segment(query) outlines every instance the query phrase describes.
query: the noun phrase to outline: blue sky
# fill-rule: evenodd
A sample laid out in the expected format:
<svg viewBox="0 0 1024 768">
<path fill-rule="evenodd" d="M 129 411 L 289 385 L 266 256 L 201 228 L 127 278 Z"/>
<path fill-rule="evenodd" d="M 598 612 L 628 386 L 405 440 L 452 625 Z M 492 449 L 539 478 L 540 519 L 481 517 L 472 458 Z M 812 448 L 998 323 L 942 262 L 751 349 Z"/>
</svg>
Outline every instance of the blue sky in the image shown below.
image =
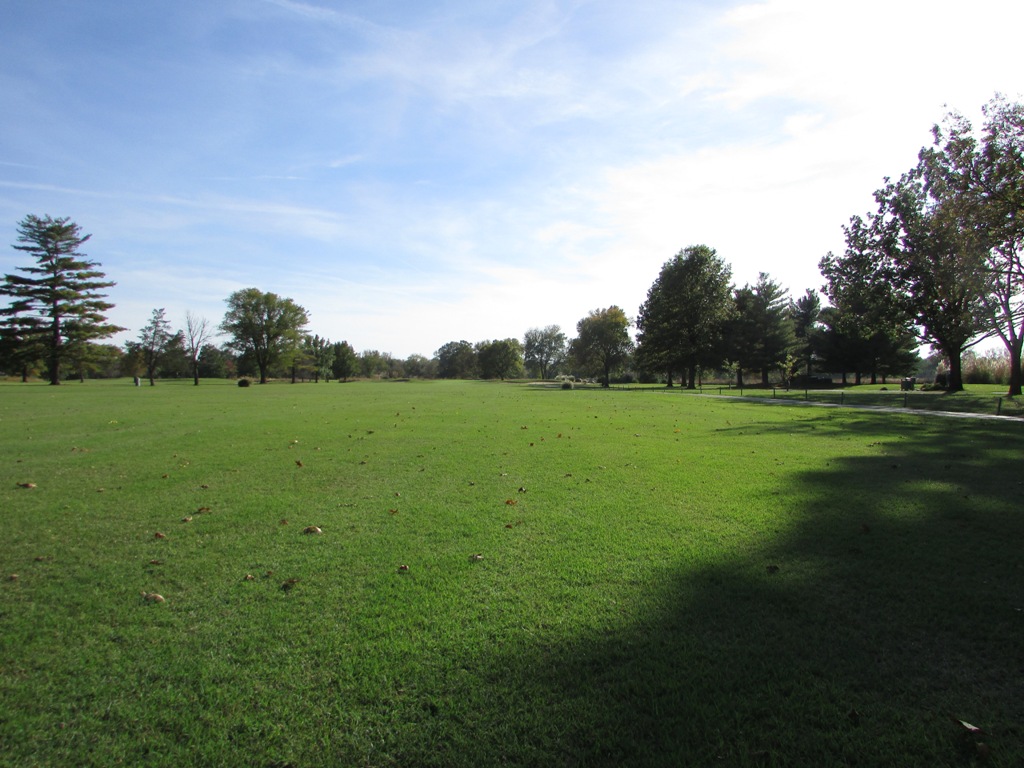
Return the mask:
<svg viewBox="0 0 1024 768">
<path fill-rule="evenodd" d="M 17 224 L 28 213 L 69 216 L 94 236 L 85 250 L 113 280 L 111 320 L 130 329 L 114 341 L 134 338 L 157 306 L 180 328 L 188 310 L 220 323 L 229 293 L 248 286 L 290 297 L 310 311 L 310 331 L 364 349 L 429 356 L 447 341 L 519 337 L 530 327 L 560 324 L 570 337 L 586 312 L 616 303 L 634 317 L 662 264 L 684 246 L 706 242 L 731 264 L 736 284 L 752 283 L 763 270 L 797 295 L 822 283 L 816 264 L 826 252 L 843 249 L 842 226 L 852 214 L 866 213 L 883 178 L 907 171 L 949 106 L 973 116 L 997 91 L 1019 100 L 1024 92 L 1018 33 L 1024 26 L 1024 5 L 1015 1 L 767 0 L 763 2 L 556 0 L 414 2 L 298 0 L 0 0 L 0 272 L 24 266 L 14 244 Z"/>
</svg>

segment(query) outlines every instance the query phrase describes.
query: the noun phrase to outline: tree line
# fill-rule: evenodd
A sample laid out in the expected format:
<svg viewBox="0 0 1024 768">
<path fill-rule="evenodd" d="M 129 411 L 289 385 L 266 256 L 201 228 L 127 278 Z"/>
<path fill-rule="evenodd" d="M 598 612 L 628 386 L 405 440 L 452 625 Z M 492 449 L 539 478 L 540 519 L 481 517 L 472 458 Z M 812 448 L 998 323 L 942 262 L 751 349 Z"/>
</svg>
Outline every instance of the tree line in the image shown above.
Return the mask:
<svg viewBox="0 0 1024 768">
<path fill-rule="evenodd" d="M 875 192 L 876 209 L 844 225 L 845 252 L 823 256 L 818 265 L 826 285 L 795 298 L 766 272 L 753 284 L 733 286 L 730 266 L 707 244 L 685 247 L 662 266 L 634 320 L 618 305 L 592 311 L 578 322 L 571 340 L 557 324 L 529 329 L 522 338 L 444 343 L 431 358 L 415 354 L 403 360 L 373 349 L 357 354 L 350 344 L 309 333 L 309 313 L 292 299 L 248 287 L 226 298 L 227 310 L 219 325 L 188 312 L 182 329 L 175 331 L 160 307 L 136 337 L 121 348 L 99 341 L 125 329 L 108 322 L 105 290 L 115 285 L 79 250 L 91 238 L 69 219 L 29 216 L 19 222 L 16 248 L 36 261 L 4 277 L 0 292 L 9 302 L 0 312 L 0 371 L 24 378 L 44 374 L 53 385 L 70 375 L 143 375 L 153 385 L 158 377 L 200 378 L 246 376 L 314 381 L 366 377 L 514 378 L 593 377 L 608 385 L 615 376 L 696 387 L 704 374 L 726 375 L 743 387 L 749 374 L 766 386 L 773 374 L 788 382 L 813 380 L 817 371 L 876 380 L 913 373 L 921 362 L 915 350 L 927 343 L 945 359 L 947 388 L 962 389 L 964 356 L 981 340 L 997 336 L 1007 349 L 1010 395 L 1021 395 L 1021 349 L 1024 342 L 1024 215 L 1024 106 L 997 96 L 983 108 L 984 123 L 979 131 L 962 115 L 952 111 L 933 131 L 933 145 L 921 149 L 916 166 Z M 227 341 L 217 346 L 212 340 L 223 333 Z"/>
</svg>

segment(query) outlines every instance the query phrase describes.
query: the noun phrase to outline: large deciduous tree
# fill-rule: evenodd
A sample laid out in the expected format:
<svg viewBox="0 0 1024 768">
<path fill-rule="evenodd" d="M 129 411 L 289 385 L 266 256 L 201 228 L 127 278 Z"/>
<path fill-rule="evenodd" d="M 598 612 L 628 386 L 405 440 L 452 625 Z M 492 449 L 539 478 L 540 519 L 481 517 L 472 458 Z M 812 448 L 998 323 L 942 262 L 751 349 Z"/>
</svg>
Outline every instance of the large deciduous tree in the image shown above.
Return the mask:
<svg viewBox="0 0 1024 768">
<path fill-rule="evenodd" d="M 1021 355 L 1024 344 L 1024 170 L 1024 106 L 997 96 L 983 108 L 985 122 L 979 139 L 969 120 L 955 112 L 950 113 L 942 126 L 934 126 L 934 147 L 923 149 L 919 159 L 928 172 L 927 183 L 933 196 L 956 199 L 970 229 L 981 238 L 987 285 L 983 298 L 987 328 L 1001 339 L 1010 357 L 1009 396 L 1022 395 Z"/>
<path fill-rule="evenodd" d="M 582 366 L 598 366 L 603 372 L 603 386 L 609 387 L 612 371 L 629 361 L 633 348 L 633 343 L 628 334 L 628 329 L 632 323 L 621 308 L 614 305 L 604 309 L 593 310 L 577 323 L 577 337 L 570 343 L 570 355 Z"/>
<path fill-rule="evenodd" d="M 226 300 L 228 308 L 220 329 L 231 337 L 228 344 L 243 356 L 251 355 L 259 370 L 260 383 L 266 383 L 270 368 L 280 362 L 290 363 L 299 346 L 309 319 L 307 311 L 292 300 L 254 288 L 238 290 Z"/>
<path fill-rule="evenodd" d="M 477 355 L 473 345 L 465 340 L 448 342 L 435 352 L 438 363 L 438 376 L 445 379 L 472 378 L 477 375 Z"/>
<path fill-rule="evenodd" d="M 567 338 L 558 325 L 550 325 L 543 328 L 531 328 L 525 333 L 523 347 L 525 364 L 533 373 L 538 374 L 540 379 L 545 380 L 549 378 L 554 368 L 565 359 Z"/>
<path fill-rule="evenodd" d="M 715 250 L 703 244 L 686 247 L 664 264 L 658 277 L 649 290 L 646 302 L 641 306 L 638 318 L 638 357 L 643 368 L 668 373 L 670 384 L 672 372 L 686 373 L 688 388 L 695 388 L 698 368 L 719 365 L 724 359 L 723 331 L 732 311 L 731 270 L 717 255 Z"/>
<path fill-rule="evenodd" d="M 108 337 L 124 329 L 109 322 L 104 314 L 113 307 L 101 291 L 116 284 L 105 279 L 96 262 L 87 260 L 79 249 L 91 236 L 82 234 L 80 226 L 69 219 L 27 215 L 18 225 L 18 244 L 14 248 L 35 258 L 35 265 L 17 268 L 24 274 L 6 274 L 0 288 L 0 295 L 10 298 L 8 306 L 0 310 L 5 343 L 16 345 L 29 358 L 41 359 L 46 364 L 50 385 L 60 384 L 62 367 L 66 364 L 81 364 L 90 354 L 92 340 Z"/>
<path fill-rule="evenodd" d="M 518 339 L 510 338 L 482 342 L 476 347 L 478 364 L 481 377 L 487 379 L 499 379 L 504 380 L 521 374 L 523 365 L 523 348 Z"/>
</svg>

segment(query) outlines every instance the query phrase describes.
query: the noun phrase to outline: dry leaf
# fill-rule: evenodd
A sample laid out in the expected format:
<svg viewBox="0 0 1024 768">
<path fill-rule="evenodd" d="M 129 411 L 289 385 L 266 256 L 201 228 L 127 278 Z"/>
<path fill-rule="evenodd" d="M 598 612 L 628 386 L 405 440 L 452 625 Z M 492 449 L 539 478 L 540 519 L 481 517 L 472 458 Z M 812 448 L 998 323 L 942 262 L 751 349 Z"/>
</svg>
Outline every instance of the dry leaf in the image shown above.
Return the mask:
<svg viewBox="0 0 1024 768">
<path fill-rule="evenodd" d="M 16 573 L 14 573 L 9 575 L 8 579 L 11 581 L 16 581 L 19 579 L 19 575 Z"/>
<path fill-rule="evenodd" d="M 483 559 L 483 557 L 482 553 L 476 553 L 478 554 L 473 554 L 469 556 L 469 560 L 472 562 L 473 561 L 479 561 Z"/>
<path fill-rule="evenodd" d="M 243 580 L 246 581 L 254 581 L 255 577 L 251 574 L 246 574 Z"/>
<path fill-rule="evenodd" d="M 202 506 L 197 509 L 197 514 L 207 513 L 210 512 L 210 507 L 206 506 Z"/>
<path fill-rule="evenodd" d="M 398 509 L 395 509 L 393 508 L 388 510 L 389 514 L 393 515 L 397 515 L 398 513 Z"/>
<path fill-rule="evenodd" d="M 301 468 L 302 467 L 304 466 L 301 460 L 296 460 L 295 462 L 296 466 Z"/>
<path fill-rule="evenodd" d="M 156 532 L 154 535 L 154 538 L 159 539 L 164 539 L 166 538 L 165 534 L 164 534 L 160 532 Z"/>
<path fill-rule="evenodd" d="M 281 519 L 278 524 L 283 526 L 288 524 L 288 520 L 286 519 Z"/>
<path fill-rule="evenodd" d="M 193 518 L 191 516 L 187 516 L 182 518 L 182 523 L 187 523 L 191 522 Z"/>
<path fill-rule="evenodd" d="M 527 491 L 528 490 L 524 487 L 520 487 L 518 490 L 519 493 L 526 493 Z"/>
<path fill-rule="evenodd" d="M 409 566 L 404 564 L 398 566 L 398 572 L 403 573 L 404 573 L 409 571 Z"/>
<path fill-rule="evenodd" d="M 281 588 L 286 591 L 290 590 L 298 583 L 299 579 L 295 578 L 290 578 L 282 583 Z"/>
<path fill-rule="evenodd" d="M 33 489 L 37 487 L 36 483 L 30 482 L 20 482 L 16 484 L 18 487 L 26 489 Z"/>
<path fill-rule="evenodd" d="M 162 565 L 162 561 L 157 559 L 151 559 L 148 564 L 155 565 Z"/>
<path fill-rule="evenodd" d="M 505 504 L 511 506 L 513 506 L 517 504 L 517 500 L 513 499 L 509 498 L 511 499 L 506 499 Z"/>
<path fill-rule="evenodd" d="M 967 722 L 959 719 L 955 717 L 951 717 L 952 720 L 963 728 L 965 733 L 972 736 L 983 735 L 984 731 L 982 729 Z"/>
<path fill-rule="evenodd" d="M 148 593 L 142 590 L 141 594 L 144 600 L 148 602 L 161 603 L 165 602 L 165 598 L 157 593 Z"/>
<path fill-rule="evenodd" d="M 323 533 L 321 528 L 316 526 L 311 526 L 304 527 L 303 534 L 310 534 L 315 535 Z"/>
</svg>

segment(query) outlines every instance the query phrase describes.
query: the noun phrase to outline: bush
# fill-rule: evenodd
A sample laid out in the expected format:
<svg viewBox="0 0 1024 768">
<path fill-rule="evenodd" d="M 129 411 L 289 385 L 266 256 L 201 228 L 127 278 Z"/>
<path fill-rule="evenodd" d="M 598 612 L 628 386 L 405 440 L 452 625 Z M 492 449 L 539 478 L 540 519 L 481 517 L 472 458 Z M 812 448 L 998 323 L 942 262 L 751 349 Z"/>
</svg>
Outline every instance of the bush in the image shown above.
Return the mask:
<svg viewBox="0 0 1024 768">
<path fill-rule="evenodd" d="M 241 387 L 249 387 L 251 383 L 249 379 L 245 378 L 243 378 L 238 380 L 238 386 Z"/>
<path fill-rule="evenodd" d="M 564 380 L 561 385 L 561 390 L 573 390 L 574 386 L 573 382 L 568 380 Z"/>
</svg>

